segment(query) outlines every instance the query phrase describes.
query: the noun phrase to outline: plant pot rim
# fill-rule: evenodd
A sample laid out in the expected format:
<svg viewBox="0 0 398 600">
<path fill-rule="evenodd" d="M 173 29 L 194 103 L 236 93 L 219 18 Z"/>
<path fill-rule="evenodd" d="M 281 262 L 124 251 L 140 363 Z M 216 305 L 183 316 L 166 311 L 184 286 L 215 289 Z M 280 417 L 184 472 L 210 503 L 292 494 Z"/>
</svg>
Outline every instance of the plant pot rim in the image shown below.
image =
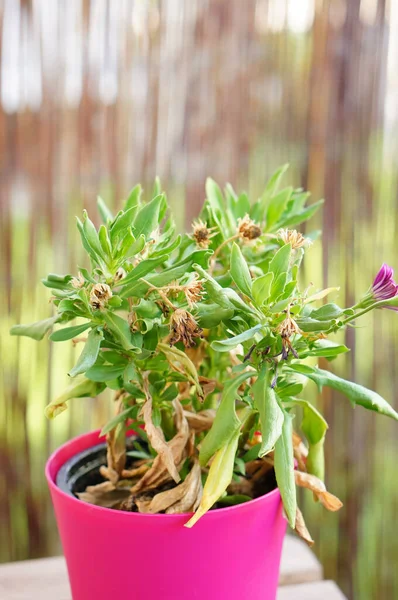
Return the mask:
<svg viewBox="0 0 398 600">
<path fill-rule="evenodd" d="M 91 513 L 111 517 L 112 513 L 120 519 L 130 520 L 134 518 L 152 518 L 172 520 L 181 520 L 181 517 L 189 518 L 194 513 L 190 512 L 171 514 L 160 514 L 138 513 L 117 510 L 99 506 L 85 502 L 65 492 L 56 485 L 56 477 L 58 472 L 65 462 L 78 453 L 72 449 L 77 444 L 84 442 L 86 447 L 81 447 L 78 451 L 89 448 L 101 442 L 105 441 L 105 436 L 100 436 L 100 429 L 81 434 L 69 440 L 60 446 L 51 454 L 46 463 L 45 470 L 45 475 L 51 491 L 62 496 L 65 500 L 71 502 L 73 506 L 79 505 L 81 508 L 86 507 Z M 207 512 L 202 518 L 208 519 L 220 514 L 235 513 L 245 507 L 245 511 L 250 505 L 262 503 L 266 504 L 274 500 L 275 496 L 280 496 L 279 488 L 277 487 L 264 495 L 241 504 L 220 508 Z M 66 455 L 69 449 L 69 456 Z"/>
</svg>

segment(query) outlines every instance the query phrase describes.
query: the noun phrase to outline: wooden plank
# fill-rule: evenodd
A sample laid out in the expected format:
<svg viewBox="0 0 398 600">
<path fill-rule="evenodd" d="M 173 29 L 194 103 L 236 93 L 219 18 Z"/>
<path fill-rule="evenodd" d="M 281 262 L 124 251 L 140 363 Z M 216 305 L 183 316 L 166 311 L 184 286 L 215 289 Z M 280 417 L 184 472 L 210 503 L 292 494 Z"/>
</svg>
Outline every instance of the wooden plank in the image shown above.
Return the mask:
<svg viewBox="0 0 398 600">
<path fill-rule="evenodd" d="M 346 598 L 333 581 L 323 581 L 321 582 L 316 582 L 297 585 L 291 585 L 279 588 L 277 596 L 277 600 L 347 600 Z"/>
<path fill-rule="evenodd" d="M 63 557 L 24 561 L 0 565 L 0 599 L 5 600 L 64 600 L 70 600 L 70 594 L 65 561 Z M 280 584 L 284 586 L 318 580 L 322 578 L 322 567 L 309 548 L 300 540 L 291 536 L 286 536 L 282 555 Z M 290 596 L 283 596 L 283 598 L 290 598 Z"/>
</svg>

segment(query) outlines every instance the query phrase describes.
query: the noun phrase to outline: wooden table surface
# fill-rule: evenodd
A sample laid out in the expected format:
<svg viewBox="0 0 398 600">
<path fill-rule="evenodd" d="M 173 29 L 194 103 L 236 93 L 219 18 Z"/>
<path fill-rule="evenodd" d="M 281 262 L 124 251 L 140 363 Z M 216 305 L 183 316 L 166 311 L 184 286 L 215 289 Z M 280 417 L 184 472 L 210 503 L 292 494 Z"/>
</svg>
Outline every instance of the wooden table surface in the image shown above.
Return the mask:
<svg viewBox="0 0 398 600">
<path fill-rule="evenodd" d="M 65 561 L 61 555 L 60 557 L 33 560 L 4 564 L 0 564 L 0 600 L 71 600 Z M 345 600 L 344 596 L 333 582 L 322 580 L 323 575 L 321 565 L 308 547 L 300 540 L 289 535 L 285 539 L 282 557 L 280 583 L 277 600 Z"/>
</svg>

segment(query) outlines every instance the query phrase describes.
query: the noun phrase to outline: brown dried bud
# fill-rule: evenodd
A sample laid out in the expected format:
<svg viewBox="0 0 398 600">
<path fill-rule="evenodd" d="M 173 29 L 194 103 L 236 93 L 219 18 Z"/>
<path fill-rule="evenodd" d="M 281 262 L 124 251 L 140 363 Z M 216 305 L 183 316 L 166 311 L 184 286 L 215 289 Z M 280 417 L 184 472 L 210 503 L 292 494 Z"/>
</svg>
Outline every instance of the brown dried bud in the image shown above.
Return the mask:
<svg viewBox="0 0 398 600">
<path fill-rule="evenodd" d="M 202 299 L 203 291 L 204 293 L 203 281 L 196 278 L 192 282 L 184 287 L 184 292 L 189 306 L 191 307 Z"/>
<path fill-rule="evenodd" d="M 193 222 L 192 226 L 193 230 L 193 237 L 197 245 L 202 248 L 208 248 L 212 238 L 217 233 L 213 230 L 217 228 L 208 228 L 206 223 L 205 223 L 200 219 L 196 220 L 198 221 Z"/>
<path fill-rule="evenodd" d="M 277 332 L 281 335 L 282 341 L 282 359 L 286 360 L 290 350 L 296 359 L 298 357 L 297 352 L 293 347 L 289 338 L 293 335 L 302 333 L 297 324 L 290 316 L 287 316 L 285 320 L 278 325 Z"/>
<path fill-rule="evenodd" d="M 91 291 L 90 298 L 90 303 L 93 309 L 98 310 L 102 308 L 107 300 L 112 297 L 112 292 L 110 287 L 107 284 L 99 283 L 94 285 Z"/>
<path fill-rule="evenodd" d="M 85 281 L 81 273 L 79 271 L 78 276 L 79 277 L 73 277 L 71 281 L 72 286 L 76 289 L 79 289 L 83 287 L 85 282 Z"/>
<path fill-rule="evenodd" d="M 180 341 L 182 341 L 185 347 L 189 348 L 195 345 L 194 339 L 202 336 L 202 330 L 198 325 L 193 316 L 188 312 L 183 309 L 176 309 L 172 314 L 170 320 L 170 332 L 171 330 L 170 347 Z"/>
<path fill-rule="evenodd" d="M 304 246 L 308 246 L 312 244 L 312 241 L 305 237 L 300 233 L 295 230 L 283 229 L 279 229 L 278 234 L 279 238 L 286 244 L 290 242 L 292 249 L 296 249 L 300 248 Z"/>
<path fill-rule="evenodd" d="M 126 277 L 126 271 L 121 267 L 116 271 L 114 279 L 115 283 L 120 281 Z"/>
<path fill-rule="evenodd" d="M 248 240 L 252 240 L 257 238 L 262 235 L 262 231 L 260 227 L 248 216 L 250 215 L 245 215 L 244 219 L 238 219 L 238 227 L 237 232 L 242 239 Z"/>
</svg>

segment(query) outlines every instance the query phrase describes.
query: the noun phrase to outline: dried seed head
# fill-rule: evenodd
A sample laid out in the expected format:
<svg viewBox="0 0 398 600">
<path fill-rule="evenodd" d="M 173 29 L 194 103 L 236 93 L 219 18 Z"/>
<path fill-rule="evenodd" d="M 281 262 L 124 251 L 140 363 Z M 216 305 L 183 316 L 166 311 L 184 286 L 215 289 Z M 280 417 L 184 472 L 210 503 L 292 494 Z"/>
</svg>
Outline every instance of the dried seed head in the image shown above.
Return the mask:
<svg viewBox="0 0 398 600">
<path fill-rule="evenodd" d="M 194 221 L 192 225 L 193 234 L 192 234 L 195 241 L 198 246 L 202 248 L 208 248 L 212 237 L 216 236 L 215 228 L 208 228 L 206 223 L 199 219 Z"/>
<path fill-rule="evenodd" d="M 107 300 L 112 297 L 112 292 L 110 287 L 107 284 L 99 283 L 94 285 L 91 291 L 90 296 L 90 303 L 93 309 L 98 310 L 102 308 Z"/>
<path fill-rule="evenodd" d="M 120 281 L 126 277 L 126 271 L 122 268 L 121 267 L 116 271 L 114 279 L 115 283 Z"/>
<path fill-rule="evenodd" d="M 79 289 L 83 287 L 85 282 L 85 281 L 81 273 L 79 271 L 78 276 L 79 277 L 73 277 L 71 281 L 72 286 L 76 289 Z"/>
<path fill-rule="evenodd" d="M 283 229 L 278 230 L 278 236 L 285 244 L 290 243 L 293 249 L 297 249 L 302 247 L 311 245 L 312 241 L 305 237 L 300 233 L 295 230 Z"/>
<path fill-rule="evenodd" d="M 188 304 L 192 308 L 195 303 L 199 302 L 202 298 L 204 291 L 203 282 L 204 281 L 196 278 L 191 282 L 184 287 L 184 291 Z"/>
<path fill-rule="evenodd" d="M 291 336 L 297 334 L 301 334 L 301 331 L 298 326 L 296 322 L 288 315 L 284 321 L 278 325 L 277 332 L 281 335 L 282 341 L 282 359 L 287 359 L 290 350 L 296 359 L 298 357 L 297 353 L 292 345 L 290 339 Z"/>
<path fill-rule="evenodd" d="M 170 347 L 178 342 L 182 341 L 185 347 L 189 348 L 195 345 L 194 339 L 202 336 L 202 330 L 198 325 L 195 319 L 189 312 L 182 309 L 176 309 L 172 314 L 170 320 L 170 332 L 171 330 Z"/>
<path fill-rule="evenodd" d="M 238 219 L 238 227 L 237 232 L 240 237 L 245 240 L 254 240 L 262 235 L 262 231 L 260 227 L 248 216 L 250 215 L 245 215 L 244 219 Z"/>
</svg>

